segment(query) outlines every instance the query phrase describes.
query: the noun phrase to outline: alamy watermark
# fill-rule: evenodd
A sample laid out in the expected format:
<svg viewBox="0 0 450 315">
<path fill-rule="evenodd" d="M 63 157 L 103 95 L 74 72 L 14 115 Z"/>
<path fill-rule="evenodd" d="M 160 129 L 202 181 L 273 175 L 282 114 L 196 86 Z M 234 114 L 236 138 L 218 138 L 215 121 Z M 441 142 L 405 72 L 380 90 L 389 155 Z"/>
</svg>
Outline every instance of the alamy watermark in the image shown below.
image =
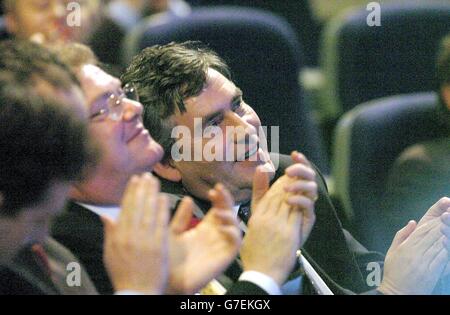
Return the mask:
<svg viewBox="0 0 450 315">
<path fill-rule="evenodd" d="M 68 13 L 66 18 L 66 22 L 69 27 L 81 27 L 82 14 L 82 9 L 81 4 L 75 1 L 73 1 L 68 3 L 66 9 Z"/>
<path fill-rule="evenodd" d="M 80 287 L 81 285 L 81 266 L 79 263 L 75 262 L 71 262 L 66 266 L 66 270 L 68 273 L 66 277 L 66 284 L 70 287 Z"/>
<path fill-rule="evenodd" d="M 379 287 L 381 283 L 382 273 L 382 268 L 380 263 L 378 262 L 370 262 L 369 264 L 368 262 L 366 269 L 369 273 L 366 278 L 366 282 L 367 286 L 372 287 Z"/>
</svg>

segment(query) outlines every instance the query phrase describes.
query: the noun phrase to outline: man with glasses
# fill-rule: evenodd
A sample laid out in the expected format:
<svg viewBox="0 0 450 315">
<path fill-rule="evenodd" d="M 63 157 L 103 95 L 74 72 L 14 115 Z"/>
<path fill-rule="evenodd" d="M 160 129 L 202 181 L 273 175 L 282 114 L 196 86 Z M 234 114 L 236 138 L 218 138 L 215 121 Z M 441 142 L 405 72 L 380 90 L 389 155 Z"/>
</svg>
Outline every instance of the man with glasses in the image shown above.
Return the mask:
<svg viewBox="0 0 450 315">
<path fill-rule="evenodd" d="M 291 270 L 280 273 L 266 266 L 272 264 L 274 257 L 280 263 L 287 261 L 293 256 L 281 250 L 279 239 L 283 239 L 288 224 L 270 234 L 273 228 L 261 219 L 254 192 L 255 184 L 251 179 L 261 165 L 268 165 L 277 158 L 280 162 L 274 178 L 295 174 L 302 181 L 284 189 L 294 193 L 305 216 L 302 237 L 302 260 L 307 277 L 302 277 L 295 283 L 296 293 L 309 294 L 314 292 L 311 285 L 319 292 L 341 294 L 352 292 L 363 293 L 378 285 L 369 273 L 378 265 L 379 277 L 382 282 L 379 291 L 388 294 L 430 294 L 448 262 L 450 213 L 443 214 L 450 208 L 450 199 L 443 199 L 432 207 L 419 223 L 411 222 L 397 234 L 384 262 L 384 274 L 381 278 L 382 257 L 368 251 L 344 230 L 337 217 L 319 170 L 298 153 L 293 153 L 291 158 L 271 153 L 269 160 L 264 138 L 254 132 L 261 126 L 260 119 L 251 106 L 244 101 L 242 93 L 232 81 L 230 71 L 224 61 L 215 53 L 198 42 L 185 42 L 149 47 L 140 52 L 133 60 L 122 78 L 125 83 L 135 83 L 146 110 L 144 124 L 151 130 L 167 130 L 154 135 L 157 141 L 165 145 L 165 160 L 154 170 L 162 179 L 163 191 L 191 195 L 204 212 L 208 212 L 208 202 L 205 198 L 205 191 L 220 181 L 231 191 L 236 202 L 237 213 L 244 222 L 248 220 L 247 230 L 240 253 L 245 271 L 248 261 L 261 261 L 260 271 L 273 280 L 275 286 L 282 287 Z M 205 154 L 192 158 L 191 152 L 210 151 L 212 141 L 216 150 L 227 153 L 224 157 L 211 159 Z M 172 149 L 178 147 L 179 139 L 183 138 L 183 150 L 190 152 L 180 160 Z M 246 142 L 245 156 L 234 155 L 242 142 Z M 212 125 L 219 137 L 202 137 Z M 317 220 L 313 229 L 314 220 L 307 220 L 310 212 L 316 211 Z M 236 135 L 232 131 L 240 128 L 246 131 Z M 175 130 L 187 130 L 185 134 L 169 132 Z M 262 233 L 254 233 L 258 226 L 263 226 Z M 321 278 L 326 285 L 318 287 Z M 293 274 L 291 279 L 300 276 L 299 272 Z M 262 287 L 266 293 L 276 292 Z"/>
<path fill-rule="evenodd" d="M 391 169 L 386 184 L 384 197 L 380 206 L 383 210 L 384 224 L 383 234 L 393 233 L 408 217 L 419 218 L 423 213 L 423 209 L 430 205 L 435 200 L 443 196 L 450 196 L 450 74 L 450 33 L 442 41 L 436 64 L 436 94 L 439 98 L 436 103 L 435 120 L 442 131 L 442 137 L 414 144 L 401 152 Z"/>
</svg>

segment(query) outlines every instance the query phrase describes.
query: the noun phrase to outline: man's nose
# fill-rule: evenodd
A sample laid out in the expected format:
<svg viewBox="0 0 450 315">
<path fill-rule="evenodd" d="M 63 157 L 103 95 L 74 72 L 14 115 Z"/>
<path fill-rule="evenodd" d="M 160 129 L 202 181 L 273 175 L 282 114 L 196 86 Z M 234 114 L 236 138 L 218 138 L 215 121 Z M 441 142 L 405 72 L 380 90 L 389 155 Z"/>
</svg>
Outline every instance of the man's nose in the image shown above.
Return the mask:
<svg viewBox="0 0 450 315">
<path fill-rule="evenodd" d="M 138 118 L 142 117 L 143 111 L 143 106 L 141 103 L 125 98 L 123 101 L 123 107 L 124 105 L 123 112 L 123 120 L 127 121 L 131 121 L 137 118 Z"/>
</svg>

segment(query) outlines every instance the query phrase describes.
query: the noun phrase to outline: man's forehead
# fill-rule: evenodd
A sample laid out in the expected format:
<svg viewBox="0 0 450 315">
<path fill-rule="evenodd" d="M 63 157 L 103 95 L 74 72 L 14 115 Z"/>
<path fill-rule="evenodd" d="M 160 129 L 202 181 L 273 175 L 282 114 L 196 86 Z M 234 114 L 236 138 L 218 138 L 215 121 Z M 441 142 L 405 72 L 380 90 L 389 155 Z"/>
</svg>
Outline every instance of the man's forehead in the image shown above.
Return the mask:
<svg viewBox="0 0 450 315">
<path fill-rule="evenodd" d="M 108 86 L 108 87 L 113 83 L 120 85 L 120 80 L 110 75 L 97 66 L 90 64 L 86 64 L 88 65 L 83 65 L 80 69 L 80 73 L 83 79 L 90 82 L 90 83 L 94 83 L 97 86 Z"/>
<path fill-rule="evenodd" d="M 78 4 L 86 6 L 87 5 L 91 6 L 92 8 L 96 8 L 101 4 L 101 0 L 13 0 L 15 1 L 10 1 L 8 2 L 15 5 L 18 4 L 40 4 L 44 2 L 47 3 L 55 3 L 60 4 L 67 5 L 74 2 L 78 3 Z"/>
<path fill-rule="evenodd" d="M 98 67 L 90 64 L 82 66 L 79 70 L 79 80 L 81 81 L 85 95 L 89 102 L 91 102 L 105 93 L 111 92 L 115 92 L 116 89 L 120 88 L 121 84 L 120 80 L 110 75 Z"/>
</svg>

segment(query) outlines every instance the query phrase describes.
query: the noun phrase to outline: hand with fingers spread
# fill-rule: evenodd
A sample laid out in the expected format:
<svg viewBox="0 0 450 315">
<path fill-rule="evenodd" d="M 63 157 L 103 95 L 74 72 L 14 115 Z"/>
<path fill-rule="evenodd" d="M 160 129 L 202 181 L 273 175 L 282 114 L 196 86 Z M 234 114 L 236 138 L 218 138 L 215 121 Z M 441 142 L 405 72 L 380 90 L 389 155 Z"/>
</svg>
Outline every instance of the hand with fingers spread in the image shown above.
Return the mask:
<svg viewBox="0 0 450 315">
<path fill-rule="evenodd" d="M 438 219 L 450 209 L 450 198 L 446 197 L 442 198 L 429 209 L 422 218 L 419 222 L 418 225 L 419 227 L 422 223 L 423 224 L 432 220 Z"/>
<path fill-rule="evenodd" d="M 280 286 L 284 283 L 295 264 L 296 252 L 300 246 L 300 230 L 302 223 L 303 216 L 301 211 L 293 210 L 291 205 L 287 204 L 287 194 L 283 188 L 293 180 L 285 176 L 281 177 L 269 190 L 269 180 L 268 176 L 261 167 L 258 167 L 254 177 L 252 201 L 252 215 L 249 221 L 247 233 L 246 233 L 241 251 L 241 255 L 244 271 L 256 271 L 264 274 L 270 277 Z"/>
<path fill-rule="evenodd" d="M 418 226 L 432 220 L 441 220 L 445 224 L 442 228 L 442 233 L 447 236 L 444 244 L 450 252 L 450 198 L 445 197 L 442 198 L 434 205 L 430 209 L 419 222 Z M 450 264 L 449 262 L 443 276 L 446 276 L 450 275 Z"/>
<path fill-rule="evenodd" d="M 389 250 L 385 260 L 384 275 L 383 280 L 378 290 L 384 294 L 431 294 L 438 281 L 444 273 L 445 269 L 449 262 L 449 236 L 450 214 L 444 213 L 449 209 L 444 205 L 448 202 L 441 200 L 430 208 L 418 225 L 415 221 L 410 221 L 407 226 L 397 233 Z"/>
<path fill-rule="evenodd" d="M 169 287 L 168 294 L 192 294 L 197 292 L 212 280 L 223 272 L 235 258 L 241 245 L 242 235 L 232 208 L 234 204 L 233 198 L 226 188 L 219 184 L 208 193 L 212 207 L 200 223 L 190 230 L 189 228 L 193 212 L 193 201 L 188 197 L 183 199 L 171 223 L 170 242 L 170 266 Z"/>
<path fill-rule="evenodd" d="M 118 221 L 114 222 L 107 217 L 103 217 L 105 235 L 104 240 L 104 262 L 116 291 L 131 290 L 147 294 L 163 294 L 167 285 L 169 258 L 168 260 L 169 209 L 167 197 L 160 195 L 159 181 L 150 174 L 145 174 L 141 176 L 133 176 L 128 185 L 122 203 L 122 209 Z"/>
</svg>

